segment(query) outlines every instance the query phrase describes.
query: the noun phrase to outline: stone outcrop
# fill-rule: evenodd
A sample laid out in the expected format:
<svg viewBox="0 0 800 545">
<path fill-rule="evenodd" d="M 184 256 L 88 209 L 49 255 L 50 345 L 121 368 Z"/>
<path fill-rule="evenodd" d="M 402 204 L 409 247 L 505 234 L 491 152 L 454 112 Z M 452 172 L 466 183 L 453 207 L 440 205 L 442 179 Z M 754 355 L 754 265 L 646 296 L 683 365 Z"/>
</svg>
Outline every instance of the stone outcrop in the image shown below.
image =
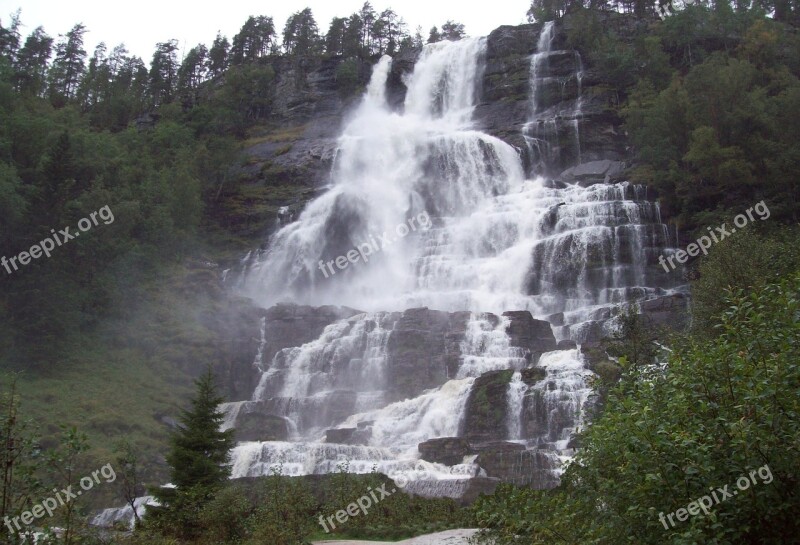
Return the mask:
<svg viewBox="0 0 800 545">
<path fill-rule="evenodd" d="M 448 437 L 446 438 L 439 438 L 430 440 L 419 444 L 418 449 L 420 454 L 420 458 L 430 462 L 439 463 L 451 466 L 463 463 L 463 458 L 476 452 L 466 439 L 457 437 Z"/>
<path fill-rule="evenodd" d="M 507 329 L 512 345 L 524 349 L 526 353 L 526 360 L 535 364 L 543 353 L 555 350 L 557 346 L 556 340 L 549 322 L 534 319 L 529 311 L 509 311 L 502 315 L 510 319 L 510 324 Z"/>
<path fill-rule="evenodd" d="M 390 336 L 387 347 L 388 357 L 388 382 L 391 386 L 392 399 L 399 400 L 419 395 L 424 390 L 440 386 L 456 374 L 460 360 L 460 344 L 471 313 L 465 312 L 450 313 L 421 308 L 407 310 L 399 317 Z"/>
<path fill-rule="evenodd" d="M 548 489 L 556 487 L 559 482 L 553 470 L 558 467 L 558 460 L 555 454 L 541 451 L 511 448 L 501 445 L 494 448 L 489 448 L 480 453 L 475 462 L 486 471 L 487 476 L 499 479 L 503 482 L 512 483 L 519 486 L 531 487 L 537 489 Z"/>
<path fill-rule="evenodd" d="M 580 164 L 564 171 L 558 176 L 557 180 L 568 183 L 577 183 L 585 187 L 598 183 L 610 183 L 621 180 L 621 177 L 626 167 L 625 163 L 621 161 L 614 161 L 605 159 Z"/>
<path fill-rule="evenodd" d="M 319 337 L 325 327 L 338 320 L 358 314 L 357 310 L 341 307 L 314 307 L 283 304 L 266 309 L 255 307 L 248 299 L 231 299 L 225 313 L 218 316 L 218 327 L 226 340 L 225 348 L 225 358 L 215 365 L 215 369 L 222 380 L 227 398 L 231 400 L 243 400 L 250 399 L 260 377 L 260 370 L 254 363 L 254 358 L 259 349 L 262 333 L 259 325 L 261 320 L 265 320 L 264 338 L 261 365 L 268 364 L 279 350 L 304 344 Z"/>
<path fill-rule="evenodd" d="M 286 441 L 289 437 L 289 430 L 286 420 L 282 417 L 254 412 L 247 412 L 239 415 L 236 421 L 235 434 L 236 441 Z"/>
<path fill-rule="evenodd" d="M 503 370 L 486 373 L 475 380 L 467 402 L 462 432 L 458 434 L 471 441 L 501 441 L 506 439 L 507 433 L 506 419 L 507 415 L 507 405 L 506 401 L 508 386 L 513 374 L 513 370 Z"/>
</svg>

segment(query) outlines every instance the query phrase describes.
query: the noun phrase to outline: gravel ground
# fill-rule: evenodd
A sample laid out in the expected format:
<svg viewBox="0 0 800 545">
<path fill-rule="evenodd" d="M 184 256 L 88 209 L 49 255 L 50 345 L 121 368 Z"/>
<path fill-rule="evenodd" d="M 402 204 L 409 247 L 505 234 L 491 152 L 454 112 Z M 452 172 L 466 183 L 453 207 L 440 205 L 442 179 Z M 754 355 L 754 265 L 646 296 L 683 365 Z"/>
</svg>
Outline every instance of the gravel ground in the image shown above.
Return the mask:
<svg viewBox="0 0 800 545">
<path fill-rule="evenodd" d="M 479 530 L 471 529 L 459 529 L 421 536 L 403 541 L 393 542 L 393 545 L 467 545 L 469 538 L 475 534 Z M 320 541 L 314 542 L 315 544 L 334 545 L 388 545 L 387 542 L 363 541 L 352 541 L 348 540 L 344 541 Z"/>
</svg>

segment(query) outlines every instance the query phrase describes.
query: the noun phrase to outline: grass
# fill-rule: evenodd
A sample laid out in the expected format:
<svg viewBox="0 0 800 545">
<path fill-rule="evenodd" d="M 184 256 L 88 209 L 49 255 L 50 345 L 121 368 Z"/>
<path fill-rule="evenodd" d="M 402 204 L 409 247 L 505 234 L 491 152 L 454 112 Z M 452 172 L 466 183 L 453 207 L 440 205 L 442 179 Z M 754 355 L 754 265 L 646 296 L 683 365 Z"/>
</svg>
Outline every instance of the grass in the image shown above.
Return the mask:
<svg viewBox="0 0 800 545">
<path fill-rule="evenodd" d="M 42 446 L 46 448 L 58 445 L 62 426 L 74 427 L 88 435 L 90 448 L 81 464 L 81 470 L 93 471 L 115 460 L 114 447 L 120 439 L 127 439 L 141 453 L 140 462 L 146 485 L 168 481 L 168 472 L 164 461 L 171 429 L 161 418 L 177 418 L 194 390 L 193 377 L 218 361 L 219 335 L 205 323 L 207 316 L 215 316 L 223 302 L 215 300 L 216 271 L 202 270 L 186 265 L 174 267 L 147 281 L 139 302 L 114 319 L 109 318 L 95 333 L 82 338 L 57 361 L 26 370 L 19 375 L 18 385 L 23 419 L 32 421 L 38 429 Z M 122 504 L 117 486 L 109 484 L 98 487 L 81 499 L 91 508 Z"/>
<path fill-rule="evenodd" d="M 300 125 L 292 127 L 268 128 L 263 126 L 254 128 L 250 132 L 250 137 L 241 143 L 244 149 L 263 143 L 271 143 L 292 142 L 297 140 L 302 136 L 306 129 L 306 125 Z"/>
</svg>

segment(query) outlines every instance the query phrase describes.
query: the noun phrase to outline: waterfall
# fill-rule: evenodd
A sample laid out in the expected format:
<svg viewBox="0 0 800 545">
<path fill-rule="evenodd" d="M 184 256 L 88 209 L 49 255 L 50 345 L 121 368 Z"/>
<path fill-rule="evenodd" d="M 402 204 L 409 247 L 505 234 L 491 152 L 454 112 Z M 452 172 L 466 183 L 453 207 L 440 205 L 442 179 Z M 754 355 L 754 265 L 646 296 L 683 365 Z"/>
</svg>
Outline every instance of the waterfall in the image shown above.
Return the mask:
<svg viewBox="0 0 800 545">
<path fill-rule="evenodd" d="M 251 401 L 225 406 L 227 428 L 247 406 L 287 419 L 292 442 L 242 442 L 232 453 L 235 477 L 266 475 L 276 471 L 292 475 L 332 472 L 345 460 L 350 471 L 411 471 L 418 459 L 417 445 L 430 439 L 458 436 L 474 381 L 489 371 L 514 370 L 507 392 L 507 438 L 549 451 L 542 456 L 556 458 L 568 451 L 569 438 L 580 425 L 589 391 L 586 370 L 577 350 L 548 352 L 538 360 L 546 378 L 529 387 L 519 372 L 537 363 L 510 342 L 506 310 L 529 310 L 537 318 L 550 320 L 558 339 L 586 340 L 610 317 L 616 304 L 666 294 L 674 282 L 657 267 L 657 258 L 671 242 L 657 204 L 648 201 L 643 188 L 628 183 L 581 185 L 556 184 L 539 175 L 527 180 L 520 151 L 476 128 L 472 114 L 479 99 L 485 38 L 425 45 L 412 73 L 405 75 L 406 97 L 401 109 L 387 105 L 386 88 L 393 67 L 388 56 L 376 64 L 364 98 L 340 136 L 328 191 L 307 204 L 295 220 L 279 228 L 263 250 L 247 255 L 240 290 L 266 307 L 284 300 L 313 306 L 342 305 L 365 312 L 328 325 L 316 340 L 280 351 L 264 362 L 265 324 L 256 365 L 262 376 Z M 543 27 L 531 65 L 531 114 L 524 132 L 541 173 L 579 158 L 583 63 L 576 52 L 553 50 L 555 31 L 552 21 Z M 455 367 L 443 362 L 447 375 L 434 387 L 401 400 L 390 395 L 388 354 L 396 322 L 404 310 L 423 307 L 465 315 Z M 414 486 L 429 493 L 455 494 L 478 469 L 473 458 L 459 467 L 432 466 L 427 469 L 445 486 L 419 476 Z M 568 110 L 554 111 L 555 103 L 571 100 Z M 362 444 L 344 445 L 350 432 Z M 566 74 L 553 72 L 555 66 L 570 66 Z M 327 431 L 334 431 L 331 442 L 321 443 Z"/>
<path fill-rule="evenodd" d="M 568 165 L 581 162 L 580 123 L 583 111 L 582 80 L 584 71 L 581 57 L 577 51 L 563 50 L 553 50 L 555 23 L 550 21 L 543 25 L 537 44 L 536 52 L 531 56 L 530 69 L 530 116 L 523 128 L 523 133 L 532 161 L 533 171 L 537 173 L 557 173 Z M 571 141 L 571 148 L 565 144 Z"/>
<path fill-rule="evenodd" d="M 319 338 L 301 346 L 280 350 L 262 375 L 252 401 L 268 401 L 272 406 L 274 413 L 287 418 L 302 437 L 311 438 L 318 436 L 323 428 L 336 423 L 342 412 L 363 411 L 383 406 L 384 392 L 386 388 L 385 368 L 386 360 L 386 344 L 396 316 L 390 313 L 368 313 L 334 323 L 327 327 Z M 343 405 L 341 409 L 331 410 L 333 405 Z"/>
<path fill-rule="evenodd" d="M 511 368 L 520 369 L 527 364 L 522 350 L 511 345 L 511 340 L 506 332 L 510 323 L 509 318 L 503 317 L 494 323 L 484 314 L 473 314 L 468 322 L 464 339 L 461 343 L 461 350 L 462 358 L 457 377 L 478 377 L 487 372 Z"/>
<path fill-rule="evenodd" d="M 531 395 L 526 398 L 522 419 L 524 427 L 523 433 L 530 443 L 550 450 L 563 451 L 568 448 L 571 436 L 579 429 L 584 419 L 583 407 L 591 392 L 591 388 L 587 387 L 587 378 L 593 374 L 586 369 L 577 350 L 569 350 L 546 353 L 540 358 L 540 366 L 546 370 L 546 378 L 531 388 Z"/>
<path fill-rule="evenodd" d="M 135 525 L 137 514 L 140 519 L 145 516 L 146 507 L 151 506 L 156 507 L 160 505 L 154 496 L 145 496 L 134 499 L 134 504 L 136 511 L 136 516 L 130 504 L 120 508 L 109 508 L 103 510 L 91 519 L 90 524 L 98 527 L 109 528 L 118 523 L 124 523 L 128 528 L 133 529 Z"/>
<path fill-rule="evenodd" d="M 514 374 L 508 387 L 507 400 L 507 420 L 506 424 L 508 432 L 508 440 L 522 440 L 521 419 L 524 406 L 524 396 L 528 389 L 527 385 L 523 382 L 521 373 L 517 370 Z"/>
</svg>

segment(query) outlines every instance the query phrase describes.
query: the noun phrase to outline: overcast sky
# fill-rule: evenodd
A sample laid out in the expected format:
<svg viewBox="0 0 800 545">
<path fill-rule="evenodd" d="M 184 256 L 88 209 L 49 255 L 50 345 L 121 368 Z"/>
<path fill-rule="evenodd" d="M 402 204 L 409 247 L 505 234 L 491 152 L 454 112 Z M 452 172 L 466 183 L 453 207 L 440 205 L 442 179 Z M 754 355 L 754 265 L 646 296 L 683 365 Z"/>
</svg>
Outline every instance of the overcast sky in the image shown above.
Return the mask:
<svg viewBox="0 0 800 545">
<path fill-rule="evenodd" d="M 126 3 L 77 0 L 68 1 L 35 0 L 0 0 L 0 17 L 4 27 L 8 24 L 10 13 L 22 7 L 23 38 L 37 26 L 42 25 L 50 36 L 56 37 L 68 31 L 75 23 L 82 22 L 89 31 L 85 37 L 86 49 L 90 56 L 97 42 L 105 42 L 110 49 L 123 41 L 130 52 L 141 57 L 149 64 L 156 43 L 173 38 L 178 39 L 183 52 L 200 42 L 210 46 L 218 30 L 231 39 L 249 15 L 267 15 L 273 17 L 280 32 L 290 14 L 306 7 L 311 7 L 322 32 L 326 32 L 330 20 L 335 16 L 348 16 L 363 6 L 363 0 L 285 0 L 278 2 L 243 0 L 195 3 L 161 0 L 140 0 Z M 521 24 L 530 3 L 526 0 L 491 0 L 483 3 L 466 0 L 396 0 L 371 2 L 377 12 L 391 6 L 408 23 L 411 33 L 420 24 L 423 28 L 425 37 L 431 27 L 452 19 L 465 24 L 467 33 L 472 36 L 486 35 L 501 24 Z"/>
</svg>

